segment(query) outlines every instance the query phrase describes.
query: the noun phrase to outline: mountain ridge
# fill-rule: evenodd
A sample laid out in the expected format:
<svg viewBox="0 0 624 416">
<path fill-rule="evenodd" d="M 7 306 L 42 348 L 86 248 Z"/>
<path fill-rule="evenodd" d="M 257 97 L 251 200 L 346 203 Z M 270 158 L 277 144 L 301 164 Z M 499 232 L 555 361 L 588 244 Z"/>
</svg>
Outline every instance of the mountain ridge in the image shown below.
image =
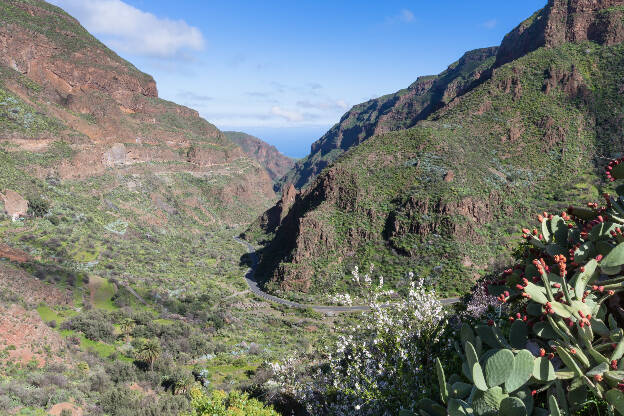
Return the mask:
<svg viewBox="0 0 624 416">
<path fill-rule="evenodd" d="M 497 67 L 493 62 L 486 76 L 474 83 L 473 87 L 409 129 L 375 135 L 347 151 L 324 170 L 316 180 L 296 196 L 289 211 L 280 214 L 281 222 L 258 221 L 244 235 L 257 241 L 268 239 L 259 267 L 271 291 L 284 292 L 297 299 L 345 289 L 352 266 L 376 263 L 385 276 L 400 276 L 411 270 L 436 282 L 436 288 L 445 294 L 464 293 L 471 286 L 473 278 L 497 267 L 511 253 L 509 221 L 518 226 L 529 219 L 532 201 L 556 210 L 566 209 L 556 203 L 565 195 L 568 200 L 581 202 L 598 197 L 607 186 L 597 172 L 602 160 L 622 152 L 622 143 L 614 138 L 624 133 L 622 122 L 622 43 L 612 41 L 624 35 L 623 25 L 609 26 L 603 43 L 591 42 L 580 34 L 606 13 L 624 22 L 620 1 L 602 2 L 582 2 L 569 0 L 570 11 L 585 4 L 584 14 L 572 15 L 570 34 L 578 33 L 579 41 L 538 45 L 525 55 Z M 550 1 L 546 8 L 524 23 L 529 26 L 535 22 L 535 16 L 562 13 L 567 17 L 568 9 L 559 1 Z M 514 37 L 508 35 L 503 42 L 504 52 Z M 400 278 L 386 281 L 393 287 L 400 283 Z M 582 16 L 589 21 L 581 25 L 575 16 Z"/>
<path fill-rule="evenodd" d="M 433 97 L 427 107 L 419 108 L 419 100 L 404 94 L 405 89 L 355 106 L 341 118 L 340 122 L 334 126 L 322 137 L 311 146 L 310 155 L 298 162 L 294 169 L 279 182 L 283 185 L 293 182 L 297 188 L 303 188 L 318 174 L 348 148 L 361 142 L 376 134 L 410 127 L 431 114 L 471 87 L 471 84 L 481 82 L 491 76 L 491 71 L 540 47 L 556 47 L 566 42 L 594 41 L 607 45 L 617 44 L 624 40 L 624 30 L 622 19 L 624 4 L 623 0 L 549 0 L 545 7 L 523 22 L 506 35 L 499 47 L 483 48 L 468 52 L 439 76 L 422 76 L 410 86 L 406 90 L 421 89 L 417 95 L 424 95 L 436 82 L 439 98 Z M 462 72 L 463 61 L 470 59 L 470 55 L 480 53 L 493 50 L 496 59 L 489 66 L 473 74 L 474 79 L 462 79 Z M 353 128 L 354 120 L 363 116 L 367 118 L 359 121 L 361 126 L 356 132 L 348 132 Z M 410 105 L 417 109 L 415 115 L 413 108 L 403 112 L 401 108 Z M 445 89 L 444 78 L 449 79 L 448 91 L 439 91 Z M 382 113 L 378 120 L 376 116 L 369 116 L 375 111 Z M 457 75 L 452 77 L 455 68 L 460 68 Z M 386 119 L 396 120 L 394 124 Z"/>
<path fill-rule="evenodd" d="M 113 52 L 86 31 L 78 21 L 57 7 L 41 1 L 6 0 L 0 3 L 0 94 L 4 99 L 0 108 L 0 120 L 5 127 L 1 139 L 15 151 L 19 150 L 44 153 L 61 140 L 69 146 L 67 156 L 50 166 L 36 166 L 39 177 L 53 176 L 62 179 L 83 179 L 107 174 L 108 170 L 168 172 L 214 179 L 218 189 L 213 196 L 227 223 L 240 224 L 241 218 L 250 218 L 274 200 L 273 182 L 265 170 L 213 125 L 200 117 L 197 111 L 159 98 L 156 83 L 150 75 L 145 74 Z M 230 216 L 224 206 L 237 198 L 243 205 L 237 215 Z"/>
<path fill-rule="evenodd" d="M 349 148 L 366 140 L 375 134 L 409 128 L 460 94 L 474 82 L 478 81 L 482 75 L 486 74 L 493 63 L 498 47 L 489 47 L 466 52 L 462 57 L 439 75 L 422 76 L 407 88 L 355 106 L 350 110 L 322 137 L 311 145 L 310 155 L 296 163 L 295 167 L 279 181 L 282 186 L 292 183 L 300 189 Z"/>
<path fill-rule="evenodd" d="M 545 7 L 523 22 L 508 34 L 504 38 L 498 53 L 496 63 L 497 67 L 516 59 L 540 47 L 556 47 L 568 42 L 576 42 L 591 41 L 609 46 L 624 41 L 624 29 L 622 19 L 624 12 L 624 1 L 620 0 L 549 0 Z"/>
<path fill-rule="evenodd" d="M 275 147 L 256 137 L 243 132 L 229 131 L 222 132 L 233 142 L 239 146 L 250 157 L 262 165 L 267 171 L 270 177 L 275 181 L 279 179 L 292 169 L 295 163 L 295 159 L 289 157 L 284 155 Z"/>
</svg>

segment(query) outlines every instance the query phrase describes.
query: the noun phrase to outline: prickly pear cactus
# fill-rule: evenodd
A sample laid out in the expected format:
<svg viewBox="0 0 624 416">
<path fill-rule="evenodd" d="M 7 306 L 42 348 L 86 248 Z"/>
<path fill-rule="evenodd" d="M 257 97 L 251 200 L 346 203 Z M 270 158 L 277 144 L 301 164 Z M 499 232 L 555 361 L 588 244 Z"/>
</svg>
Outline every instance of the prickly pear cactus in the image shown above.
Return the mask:
<svg viewBox="0 0 624 416">
<path fill-rule="evenodd" d="M 466 324 L 461 327 L 460 342 L 456 346 L 463 362 L 463 377 L 454 374 L 447 380 L 439 360 L 436 365 L 441 394 L 440 398 L 447 408 L 437 408 L 438 413 L 429 413 L 434 410 L 430 400 L 421 402 L 419 408 L 429 414 L 451 415 L 504 416 L 524 416 L 533 414 L 535 410 L 533 396 L 539 392 L 547 390 L 556 381 L 556 373 L 550 361 L 537 357 L 526 349 L 514 348 L 496 325 L 492 323 L 475 327 L 476 332 Z M 524 340 L 525 345 L 528 339 L 526 329 L 520 324 L 511 326 L 510 337 L 517 341 Z"/>
<path fill-rule="evenodd" d="M 460 332 L 461 340 L 456 347 L 463 361 L 463 377 L 452 376 L 446 381 L 440 365 L 442 399 L 448 415 L 526 415 L 537 414 L 570 415 L 585 402 L 589 393 L 609 403 L 609 412 L 624 415 L 624 332 L 607 307 L 608 300 L 624 289 L 624 184 L 616 188 L 617 196 L 604 194 L 605 204 L 588 203 L 584 208 L 571 207 L 559 215 L 544 213 L 538 216 L 539 226 L 531 230 L 526 228 L 522 230 L 526 250 L 522 261 L 515 267 L 506 271 L 497 285 L 490 286 L 489 291 L 503 303 L 509 303 L 514 314 L 508 318 L 511 324 L 490 321 L 488 325 L 476 326 L 475 331 L 465 325 Z M 610 163 L 607 168 L 607 178 L 611 181 L 624 179 L 624 158 Z M 541 403 L 545 408 L 536 408 L 533 403 Z"/>
</svg>

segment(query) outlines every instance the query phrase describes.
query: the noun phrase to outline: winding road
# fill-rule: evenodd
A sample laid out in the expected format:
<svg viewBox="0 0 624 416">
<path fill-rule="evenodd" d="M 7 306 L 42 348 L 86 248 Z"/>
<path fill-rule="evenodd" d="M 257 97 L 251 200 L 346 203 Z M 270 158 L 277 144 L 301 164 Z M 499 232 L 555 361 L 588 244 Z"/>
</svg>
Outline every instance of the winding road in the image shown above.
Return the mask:
<svg viewBox="0 0 624 416">
<path fill-rule="evenodd" d="M 300 309 L 312 309 L 319 313 L 330 314 L 348 312 L 359 312 L 369 310 L 369 306 L 332 306 L 320 305 L 304 304 L 280 298 L 269 294 L 265 292 L 260 288 L 256 279 L 256 271 L 258 264 L 258 256 L 255 249 L 250 243 L 235 236 L 235 240 L 246 247 L 252 261 L 252 265 L 247 271 L 244 277 L 251 292 L 257 296 L 265 300 L 290 307 Z M 458 303 L 461 298 L 449 298 L 441 300 L 442 304 L 447 305 Z"/>
</svg>

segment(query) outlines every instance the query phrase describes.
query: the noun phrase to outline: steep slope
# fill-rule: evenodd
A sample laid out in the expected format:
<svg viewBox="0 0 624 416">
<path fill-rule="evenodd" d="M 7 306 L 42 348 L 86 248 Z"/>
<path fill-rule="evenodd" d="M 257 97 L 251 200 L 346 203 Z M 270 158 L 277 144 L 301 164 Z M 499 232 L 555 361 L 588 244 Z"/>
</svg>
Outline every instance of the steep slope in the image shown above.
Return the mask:
<svg viewBox="0 0 624 416">
<path fill-rule="evenodd" d="M 506 36 L 497 54 L 496 67 L 505 64 L 541 47 L 555 47 L 560 46 L 567 42 L 576 42 L 591 41 L 606 45 L 614 45 L 624 41 L 624 23 L 622 19 L 624 8 L 624 1 L 620 0 L 550 0 L 545 8 L 537 12 Z"/>
<path fill-rule="evenodd" d="M 283 176 L 294 167 L 295 160 L 280 153 L 275 146 L 270 145 L 260 139 L 245 133 L 230 131 L 224 131 L 224 133 L 231 141 L 240 146 L 247 156 L 257 161 L 260 165 L 266 169 L 271 179 L 276 180 Z"/>
<path fill-rule="evenodd" d="M 329 332 L 324 323 L 295 311 L 278 310 L 246 293 L 244 250 L 231 236 L 274 202 L 273 182 L 264 168 L 193 110 L 158 98 L 155 81 L 102 45 L 62 10 L 39 0 L 0 0 L 0 311 L 3 317 L 0 327 L 0 414 L 59 414 L 62 409 L 78 409 L 75 414 L 169 415 L 190 412 L 188 395 L 172 392 L 171 379 L 194 383 L 193 370 L 201 371 L 213 388 L 231 388 L 248 381 L 263 359 L 278 359 Z M 161 345 L 162 354 L 153 367 L 133 364 L 141 360 L 140 348 L 146 340 Z M 279 346 L 274 343 L 274 333 L 281 333 Z M 219 358 L 236 356 L 236 362 Z"/>
<path fill-rule="evenodd" d="M 305 187 L 311 180 L 349 148 L 363 142 L 376 134 L 403 129 L 411 127 L 464 92 L 488 70 L 494 62 L 497 48 L 485 48 L 468 52 L 439 75 L 421 77 L 406 89 L 355 106 L 341 118 L 340 122 L 335 125 L 322 137 L 312 145 L 310 155 L 298 162 L 290 172 L 280 180 L 282 186 L 292 182 L 299 189 Z"/>
<path fill-rule="evenodd" d="M 272 290 L 320 295 L 328 292 L 348 290 L 349 272 L 353 266 L 375 263 L 391 286 L 400 287 L 401 276 L 412 269 L 444 293 L 460 293 L 469 288 L 473 277 L 497 266 L 509 253 L 508 241 L 535 210 L 536 200 L 554 210 L 565 209 L 560 201 L 585 201 L 598 198 L 606 186 L 597 169 L 608 159 L 623 153 L 624 115 L 624 45 L 613 41 L 624 35 L 622 1 L 583 2 L 571 0 L 567 2 L 554 1 L 513 32 L 518 33 L 535 22 L 537 16 L 569 22 L 571 33 L 577 33 L 575 27 L 594 27 L 607 16 L 612 25 L 600 42 L 589 42 L 583 36 L 565 38 L 579 42 L 552 43 L 549 39 L 560 33 L 543 33 L 549 47 L 527 46 L 525 50 L 532 51 L 495 69 L 478 85 L 408 130 L 379 134 L 351 149 L 320 175 L 296 200 L 277 228 L 275 237 L 265 249 L 260 267 Z M 517 37 L 509 34 L 503 43 L 498 56 L 504 63 L 506 51 L 514 49 L 508 43 Z M 585 16 L 582 24 L 576 19 Z"/>
<path fill-rule="evenodd" d="M 187 175 L 213 183 L 214 191 L 210 193 L 214 207 L 222 212 L 210 221 L 238 224 L 250 218 L 273 199 L 272 182 L 264 170 L 214 126 L 199 117 L 196 111 L 158 98 L 156 84 L 153 79 L 119 57 L 89 34 L 77 21 L 58 8 L 42 1 L 8 0 L 0 3 L 0 139 L 6 148 L 13 152 L 25 151 L 39 153 L 50 151 L 61 141 L 67 152 L 49 165 L 40 164 L 23 166 L 42 178 L 52 176 L 61 179 L 78 179 L 111 174 L 110 168 L 129 174 L 144 170 L 163 176 Z M 240 211 L 232 212 L 225 209 L 234 199 L 241 203 Z"/>
</svg>

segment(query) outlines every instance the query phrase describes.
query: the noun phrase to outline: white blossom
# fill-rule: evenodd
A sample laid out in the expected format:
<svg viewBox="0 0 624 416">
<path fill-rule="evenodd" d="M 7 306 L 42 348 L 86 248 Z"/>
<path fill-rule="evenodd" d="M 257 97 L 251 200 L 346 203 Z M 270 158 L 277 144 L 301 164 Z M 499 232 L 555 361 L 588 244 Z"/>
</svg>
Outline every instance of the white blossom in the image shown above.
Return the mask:
<svg viewBox="0 0 624 416">
<path fill-rule="evenodd" d="M 451 349 L 451 342 L 442 336 L 446 321 L 446 314 L 434 290 L 426 290 L 423 279 L 413 280 L 414 274 L 408 274 L 410 280 L 408 292 L 404 297 L 391 303 L 382 302 L 392 291 L 383 292 L 383 277 L 379 276 L 379 286 L 371 285 L 374 269 L 372 264 L 367 274 L 360 276 L 357 266 L 352 271 L 353 283 L 368 290 L 365 296 L 370 310 L 364 313 L 359 323 L 338 336 L 336 343 L 327 353 L 326 371 L 321 371 L 321 365 L 307 382 L 298 377 L 302 372 L 296 370 L 301 363 L 292 359 L 283 365 L 270 365 L 275 380 L 287 391 L 308 407 L 308 412 L 313 415 L 390 415 L 392 406 L 396 406 L 400 398 L 411 394 L 415 396 L 426 394 L 431 378 L 430 370 L 435 357 L 443 349 Z M 334 394 L 331 400 L 324 395 L 323 387 L 333 387 Z M 345 295 L 333 297 L 338 300 L 351 302 L 351 296 Z"/>
</svg>

